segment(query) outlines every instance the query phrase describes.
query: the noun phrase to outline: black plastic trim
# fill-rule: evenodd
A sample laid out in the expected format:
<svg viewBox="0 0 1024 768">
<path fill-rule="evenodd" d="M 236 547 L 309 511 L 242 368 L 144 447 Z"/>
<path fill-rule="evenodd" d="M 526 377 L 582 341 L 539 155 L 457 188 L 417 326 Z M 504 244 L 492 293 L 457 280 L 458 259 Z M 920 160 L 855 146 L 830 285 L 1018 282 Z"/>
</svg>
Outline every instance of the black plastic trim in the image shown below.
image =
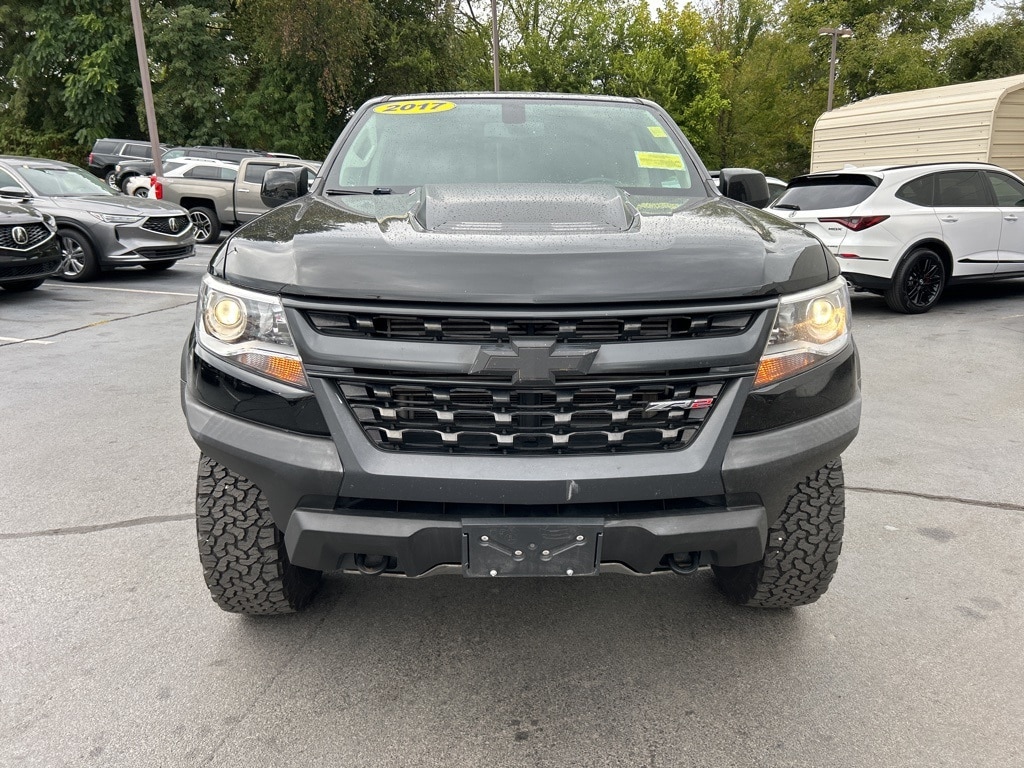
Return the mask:
<svg viewBox="0 0 1024 768">
<path fill-rule="evenodd" d="M 285 532 L 285 542 L 291 562 L 308 568 L 331 571 L 339 568 L 346 554 L 384 555 L 395 559 L 397 571 L 408 576 L 419 576 L 440 565 L 457 565 L 462 563 L 462 522 L 471 518 L 412 515 L 400 517 L 344 514 L 306 509 L 296 509 Z M 706 552 L 710 563 L 732 566 L 756 561 L 762 556 L 767 536 L 767 520 L 764 508 L 753 506 L 741 508 L 721 508 L 700 512 L 687 511 L 650 517 L 586 518 L 589 524 L 603 526 L 601 562 L 621 563 L 639 573 L 652 573 L 666 555 L 682 552 Z"/>
</svg>

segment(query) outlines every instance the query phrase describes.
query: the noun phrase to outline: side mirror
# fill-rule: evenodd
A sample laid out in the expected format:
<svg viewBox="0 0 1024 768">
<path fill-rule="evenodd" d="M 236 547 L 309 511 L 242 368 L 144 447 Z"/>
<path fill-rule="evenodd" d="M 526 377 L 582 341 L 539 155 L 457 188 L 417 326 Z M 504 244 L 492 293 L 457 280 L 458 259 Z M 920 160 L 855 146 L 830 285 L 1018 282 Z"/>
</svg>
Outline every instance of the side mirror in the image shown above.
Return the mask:
<svg viewBox="0 0 1024 768">
<path fill-rule="evenodd" d="M 0 198 L 22 200 L 27 200 L 31 198 L 30 194 L 21 188 L 14 186 L 5 186 L 0 188 Z"/>
<path fill-rule="evenodd" d="M 741 168 L 730 168 L 720 170 L 720 189 L 725 197 L 759 208 L 763 208 L 769 203 L 771 196 L 767 182 L 764 174 L 756 170 Z"/>
<path fill-rule="evenodd" d="M 260 192 L 261 200 L 267 207 L 272 208 L 302 196 L 308 192 L 310 173 L 308 168 L 297 166 L 290 166 L 268 170 L 264 176 Z"/>
</svg>

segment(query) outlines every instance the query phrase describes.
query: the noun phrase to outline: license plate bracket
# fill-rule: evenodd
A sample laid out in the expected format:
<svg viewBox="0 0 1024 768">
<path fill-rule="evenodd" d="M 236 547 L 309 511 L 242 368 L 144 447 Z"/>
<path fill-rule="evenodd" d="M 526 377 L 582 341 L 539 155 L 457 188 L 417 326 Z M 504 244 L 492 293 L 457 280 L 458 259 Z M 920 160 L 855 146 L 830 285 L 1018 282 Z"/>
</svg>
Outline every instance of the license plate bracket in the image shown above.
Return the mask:
<svg viewBox="0 0 1024 768">
<path fill-rule="evenodd" d="M 463 572 L 466 577 L 584 576 L 597 574 L 599 568 L 604 521 L 591 518 L 559 519 L 516 518 L 469 519 L 462 524 L 463 546 Z"/>
</svg>

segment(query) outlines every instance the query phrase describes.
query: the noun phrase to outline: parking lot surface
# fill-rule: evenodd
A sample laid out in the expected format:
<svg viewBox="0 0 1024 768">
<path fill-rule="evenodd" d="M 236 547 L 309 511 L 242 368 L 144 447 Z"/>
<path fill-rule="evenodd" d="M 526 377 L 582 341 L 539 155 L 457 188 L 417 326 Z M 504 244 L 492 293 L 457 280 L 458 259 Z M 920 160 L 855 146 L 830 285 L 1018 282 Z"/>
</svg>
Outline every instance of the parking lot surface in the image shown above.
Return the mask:
<svg viewBox="0 0 1024 768">
<path fill-rule="evenodd" d="M 259 620 L 221 613 L 209 599 L 199 567 L 193 518 L 196 448 L 188 436 L 178 404 L 178 357 L 194 314 L 193 298 L 206 261 L 201 256 L 158 276 L 130 269 L 82 286 L 51 281 L 32 294 L 0 294 L 0 375 L 3 403 L 0 548 L 0 766 L 906 766 L 1024 766 L 1024 597 L 1024 280 L 953 291 L 927 315 L 895 316 L 874 295 L 854 295 L 855 333 L 862 355 L 865 409 L 861 434 L 844 457 L 847 486 L 847 532 L 838 574 L 828 594 L 814 606 L 779 613 L 736 609 L 719 598 L 709 574 L 644 578 L 610 575 L 584 580 L 401 580 L 333 575 L 311 610 L 298 616 Z"/>
</svg>

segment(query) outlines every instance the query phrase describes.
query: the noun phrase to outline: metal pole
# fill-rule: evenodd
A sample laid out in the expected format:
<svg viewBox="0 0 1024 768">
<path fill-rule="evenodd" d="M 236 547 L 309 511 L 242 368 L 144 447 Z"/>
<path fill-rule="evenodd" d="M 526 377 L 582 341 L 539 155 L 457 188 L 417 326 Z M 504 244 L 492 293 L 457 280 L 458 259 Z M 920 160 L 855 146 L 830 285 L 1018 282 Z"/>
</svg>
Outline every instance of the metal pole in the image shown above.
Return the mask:
<svg viewBox="0 0 1024 768">
<path fill-rule="evenodd" d="M 830 67 L 827 111 L 831 111 L 833 104 L 834 85 L 837 57 L 837 43 L 839 35 L 839 30 L 834 30 L 831 34 L 832 41 Z"/>
<path fill-rule="evenodd" d="M 492 30 L 492 58 L 494 89 L 495 93 L 500 91 L 499 56 L 499 42 L 498 27 L 497 0 L 491 0 Z"/>
<path fill-rule="evenodd" d="M 162 175 L 161 151 L 157 126 L 154 103 L 148 66 L 148 58 L 146 50 L 140 5 L 139 0 L 130 0 L 137 54 L 144 99 L 147 123 L 153 158 L 155 175 Z"/>
</svg>

